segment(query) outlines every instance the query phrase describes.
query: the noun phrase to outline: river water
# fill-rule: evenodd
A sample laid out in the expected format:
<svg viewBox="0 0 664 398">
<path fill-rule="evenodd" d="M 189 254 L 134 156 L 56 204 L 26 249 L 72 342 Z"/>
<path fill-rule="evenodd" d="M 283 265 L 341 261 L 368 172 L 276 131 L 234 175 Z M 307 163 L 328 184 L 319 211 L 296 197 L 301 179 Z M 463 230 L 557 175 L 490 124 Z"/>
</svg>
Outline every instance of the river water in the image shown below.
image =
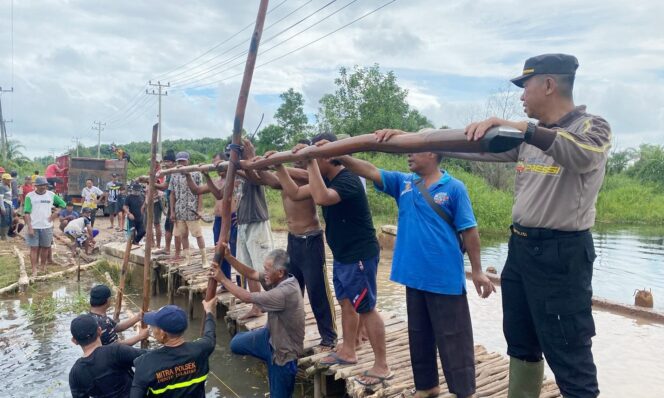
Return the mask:
<svg viewBox="0 0 664 398">
<path fill-rule="evenodd" d="M 80 348 L 70 342 L 69 323 L 75 315 L 70 313 L 58 314 L 55 320 L 45 322 L 39 319 L 30 320 L 21 304 L 47 297 L 67 298 L 75 296 L 80 291 L 85 295 L 98 280 L 96 275 L 88 273 L 79 285 L 72 279 L 35 285 L 27 295 L 0 298 L 0 377 L 3 381 L 0 397 L 69 397 L 67 376 L 72 364 L 80 355 Z M 603 311 L 594 311 L 597 330 L 593 350 L 598 368 L 600 387 L 603 397 L 660 397 L 664 388 L 664 326 Z M 595 295 L 631 304 L 633 291 L 636 287 L 649 287 L 654 292 L 656 308 L 664 308 L 664 248 L 661 231 L 629 228 L 606 228 L 594 233 L 598 256 L 595 265 L 594 285 Z M 255 359 L 233 356 L 228 349 L 229 336 L 223 322 L 217 322 L 217 348 L 210 361 L 212 373 L 207 383 L 208 397 L 262 397 L 268 390 L 263 368 Z M 469 299 L 476 344 L 482 344 L 490 350 L 505 354 L 506 348 L 501 329 L 502 315 L 499 291 L 486 300 L 479 299 L 469 285 Z M 405 292 L 403 287 L 389 281 L 391 252 L 383 251 L 379 268 L 379 308 L 397 313 L 405 314 Z M 484 266 L 492 265 L 500 270 L 506 256 L 506 243 L 485 241 L 486 245 L 481 253 Z M 140 302 L 140 295 L 133 286 L 140 286 L 140 266 L 128 290 L 128 308 L 138 309 L 132 302 Z M 188 338 L 197 337 L 201 310 L 196 306 L 196 318 L 188 331 Z M 309 385 L 297 385 L 297 396 L 313 396 Z M 285 247 L 285 234 L 277 232 L 275 239 L 276 247 Z M 165 297 L 157 297 L 152 300 L 152 309 L 165 304 Z M 183 297 L 176 297 L 176 304 L 186 305 Z"/>
</svg>

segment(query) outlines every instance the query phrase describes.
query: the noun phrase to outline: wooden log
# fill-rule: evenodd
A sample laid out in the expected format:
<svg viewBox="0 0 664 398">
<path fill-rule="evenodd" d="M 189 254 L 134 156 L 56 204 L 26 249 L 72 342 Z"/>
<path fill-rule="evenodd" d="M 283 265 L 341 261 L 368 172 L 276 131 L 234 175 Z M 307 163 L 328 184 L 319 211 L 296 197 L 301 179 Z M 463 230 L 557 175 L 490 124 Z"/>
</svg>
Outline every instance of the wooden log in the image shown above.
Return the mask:
<svg viewBox="0 0 664 398">
<path fill-rule="evenodd" d="M 119 286 L 116 298 L 116 305 L 114 313 L 114 321 L 118 322 L 120 313 L 121 311 L 124 292 L 129 261 L 130 253 L 132 242 L 135 236 L 136 230 L 135 228 L 131 228 L 129 235 L 127 239 L 124 253 L 122 266 L 120 275 Z"/>
<path fill-rule="evenodd" d="M 63 276 L 77 271 L 78 266 L 73 266 L 64 270 L 44 275 L 41 275 L 31 278 L 31 283 L 34 282 L 44 281 L 47 280 Z M 98 264 L 99 260 L 97 260 L 90 263 L 80 266 L 80 270 L 86 270 Z"/>
<path fill-rule="evenodd" d="M 235 115 L 233 132 L 231 141 L 233 146 L 237 148 L 240 145 L 244 118 L 248 98 L 259 45 L 261 38 L 269 0 L 261 0 L 257 14 L 255 26 L 250 45 L 245 66 L 243 78 L 238 98 Z M 221 262 L 225 254 L 221 244 L 229 242 L 231 226 L 231 204 L 234 186 L 236 171 L 236 165 L 240 159 L 238 150 L 231 150 L 228 168 L 224 188 L 224 196 L 222 200 L 222 222 L 219 241 L 215 242 L 216 246 L 215 254 L 216 266 L 220 266 Z M 215 279 L 209 278 L 207 289 L 205 296 L 205 300 L 211 300 L 216 296 L 217 282 Z M 201 323 L 201 335 L 203 332 L 203 326 L 204 320 Z"/>
<path fill-rule="evenodd" d="M 19 275 L 18 286 L 19 292 L 25 292 L 29 284 L 29 278 L 27 274 L 23 253 L 20 252 L 16 246 L 13 246 L 13 251 L 17 258 L 19 262 Z"/>
<path fill-rule="evenodd" d="M 153 240 L 153 232 L 154 205 L 146 206 L 146 218 L 145 222 L 148 227 L 145 239 L 143 295 L 142 310 L 146 314 L 149 310 L 152 268 L 151 255 L 151 251 Z M 155 178 L 156 166 L 157 144 L 158 130 L 159 124 L 153 124 L 151 146 L 151 154 L 149 176 L 149 182 L 146 197 L 152 199 L 155 191 Z M 148 345 L 148 339 L 141 341 L 141 348 L 146 349 Z M 142 320 L 142 328 L 147 327 Z"/>
</svg>

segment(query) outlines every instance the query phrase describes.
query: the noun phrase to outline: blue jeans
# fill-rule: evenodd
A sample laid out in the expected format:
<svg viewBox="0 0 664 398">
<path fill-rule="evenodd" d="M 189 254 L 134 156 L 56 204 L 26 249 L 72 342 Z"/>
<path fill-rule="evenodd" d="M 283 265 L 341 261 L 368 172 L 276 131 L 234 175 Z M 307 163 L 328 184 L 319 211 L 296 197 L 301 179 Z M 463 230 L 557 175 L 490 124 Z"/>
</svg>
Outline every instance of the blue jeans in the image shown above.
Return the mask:
<svg viewBox="0 0 664 398">
<path fill-rule="evenodd" d="M 231 219 L 231 228 L 230 233 L 229 246 L 231 250 L 231 253 L 234 257 L 236 254 L 237 240 L 237 218 L 235 213 L 233 213 Z M 218 242 L 220 237 L 221 230 L 222 218 L 216 215 L 213 226 L 213 236 L 215 247 Z M 224 259 L 221 265 L 221 269 L 225 276 L 230 279 L 231 275 L 231 267 L 229 263 Z"/>
<path fill-rule="evenodd" d="M 295 385 L 295 381 L 297 370 L 297 361 L 294 360 L 280 366 L 273 362 L 272 355 L 272 349 L 269 342 L 270 334 L 268 328 L 261 328 L 256 330 L 237 334 L 231 341 L 230 346 L 232 353 L 239 355 L 250 355 L 266 362 L 268 369 L 268 378 L 271 398 L 288 398 L 292 397 Z"/>
</svg>

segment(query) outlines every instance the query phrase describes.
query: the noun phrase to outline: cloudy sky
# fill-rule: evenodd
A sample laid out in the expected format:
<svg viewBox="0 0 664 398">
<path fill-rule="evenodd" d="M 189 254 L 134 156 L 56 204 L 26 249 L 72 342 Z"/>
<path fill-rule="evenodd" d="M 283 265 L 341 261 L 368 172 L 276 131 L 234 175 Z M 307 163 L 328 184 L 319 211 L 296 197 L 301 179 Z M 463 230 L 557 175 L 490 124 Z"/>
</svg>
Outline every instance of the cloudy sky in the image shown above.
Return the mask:
<svg viewBox="0 0 664 398">
<path fill-rule="evenodd" d="M 623 148 L 645 142 L 664 144 L 664 1 L 646 0 L 629 5 L 624 0 L 535 2 L 523 0 L 488 1 L 384 0 L 272 0 L 270 6 L 245 121 L 246 130 L 254 130 L 263 112 L 268 124 L 279 102 L 278 94 L 291 87 L 304 93 L 307 113 L 313 118 L 321 95 L 332 91 L 339 66 L 379 64 L 385 70 L 395 70 L 400 84 L 409 90 L 409 102 L 438 125 L 460 127 L 485 104 L 489 95 L 505 88 L 505 81 L 519 73 L 526 57 L 545 52 L 574 53 L 580 61 L 575 92 L 576 103 L 588 105 L 588 111 L 606 117 L 613 127 L 617 147 Z M 101 143 L 147 140 L 157 113 L 156 96 L 144 95 L 148 80 L 172 83 L 163 102 L 163 138 L 224 137 L 230 134 L 247 45 L 259 0 L 233 1 L 33 1 L 13 0 L 13 64 L 11 33 L 11 0 L 1 0 L 0 5 L 0 84 L 5 90 L 13 85 L 15 92 L 1 97 L 10 138 L 21 140 L 30 156 L 40 156 L 72 146 L 72 137 L 79 137 L 84 145 L 96 145 L 95 119 L 107 122 Z M 323 39 L 300 48 L 384 5 L 381 9 Z"/>
</svg>

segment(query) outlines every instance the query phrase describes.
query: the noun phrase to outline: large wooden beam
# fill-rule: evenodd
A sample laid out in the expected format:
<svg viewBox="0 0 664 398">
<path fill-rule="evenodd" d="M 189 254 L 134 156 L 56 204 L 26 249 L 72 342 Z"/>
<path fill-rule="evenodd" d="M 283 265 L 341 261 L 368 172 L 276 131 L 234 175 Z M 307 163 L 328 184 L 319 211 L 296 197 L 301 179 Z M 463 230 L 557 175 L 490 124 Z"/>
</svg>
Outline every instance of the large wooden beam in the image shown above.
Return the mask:
<svg viewBox="0 0 664 398">
<path fill-rule="evenodd" d="M 394 136 L 387 142 L 377 143 L 373 134 L 366 134 L 348 138 L 329 143 L 319 147 L 314 145 L 305 148 L 294 154 L 289 150 L 276 153 L 269 158 L 254 162 L 242 160 L 238 163 L 242 169 L 252 170 L 265 168 L 273 165 L 297 161 L 302 161 L 317 158 L 328 158 L 362 152 L 407 153 L 437 151 L 476 153 L 481 152 L 499 153 L 515 148 L 523 142 L 523 134 L 510 128 L 504 127 L 496 127 L 490 130 L 480 141 L 468 141 L 463 129 L 431 130 L 419 133 L 412 133 Z M 218 164 L 206 164 L 177 167 L 161 171 L 160 175 L 198 171 L 227 171 L 230 162 L 222 162 Z"/>
</svg>

